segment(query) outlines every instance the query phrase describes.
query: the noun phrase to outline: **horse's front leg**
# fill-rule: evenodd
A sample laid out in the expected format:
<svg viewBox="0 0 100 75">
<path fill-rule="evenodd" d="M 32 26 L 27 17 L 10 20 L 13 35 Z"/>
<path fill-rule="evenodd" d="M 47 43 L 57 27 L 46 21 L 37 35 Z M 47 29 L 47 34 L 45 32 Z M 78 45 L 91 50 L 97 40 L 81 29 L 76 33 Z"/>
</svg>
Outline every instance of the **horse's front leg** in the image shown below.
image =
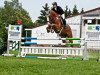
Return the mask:
<svg viewBox="0 0 100 75">
<path fill-rule="evenodd" d="M 61 38 L 59 35 L 59 33 L 57 33 L 57 38 Z"/>
</svg>

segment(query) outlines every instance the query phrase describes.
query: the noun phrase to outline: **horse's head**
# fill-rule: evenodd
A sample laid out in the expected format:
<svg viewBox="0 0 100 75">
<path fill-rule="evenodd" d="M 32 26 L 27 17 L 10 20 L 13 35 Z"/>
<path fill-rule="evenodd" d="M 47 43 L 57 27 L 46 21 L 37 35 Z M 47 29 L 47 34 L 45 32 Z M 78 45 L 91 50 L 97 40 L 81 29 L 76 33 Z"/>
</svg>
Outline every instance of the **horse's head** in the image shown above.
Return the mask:
<svg viewBox="0 0 100 75">
<path fill-rule="evenodd" d="M 60 30 L 62 25 L 61 24 L 60 18 L 59 18 L 58 14 L 53 11 L 54 10 L 49 10 L 46 14 L 47 19 L 48 23 L 48 27 L 46 28 L 47 30 L 47 32 L 51 32 L 56 31 L 54 32 L 59 33 L 59 29 Z"/>
</svg>

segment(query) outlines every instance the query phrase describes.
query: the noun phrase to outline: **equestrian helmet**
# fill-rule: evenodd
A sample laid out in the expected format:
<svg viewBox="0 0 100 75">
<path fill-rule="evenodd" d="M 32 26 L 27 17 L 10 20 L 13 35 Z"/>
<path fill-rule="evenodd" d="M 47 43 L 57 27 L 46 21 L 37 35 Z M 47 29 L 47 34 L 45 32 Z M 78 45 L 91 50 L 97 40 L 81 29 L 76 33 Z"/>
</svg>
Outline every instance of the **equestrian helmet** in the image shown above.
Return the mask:
<svg viewBox="0 0 100 75">
<path fill-rule="evenodd" d="M 52 5 L 57 5 L 57 2 L 53 2 Z"/>
</svg>

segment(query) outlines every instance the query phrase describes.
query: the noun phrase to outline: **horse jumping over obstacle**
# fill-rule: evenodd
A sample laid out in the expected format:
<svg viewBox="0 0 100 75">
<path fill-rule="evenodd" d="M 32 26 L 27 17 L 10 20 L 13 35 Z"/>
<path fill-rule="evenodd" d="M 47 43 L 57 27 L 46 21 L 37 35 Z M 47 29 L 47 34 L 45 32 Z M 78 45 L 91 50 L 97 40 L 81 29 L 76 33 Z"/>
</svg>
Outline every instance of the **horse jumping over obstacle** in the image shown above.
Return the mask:
<svg viewBox="0 0 100 75">
<path fill-rule="evenodd" d="M 52 10 L 50 10 L 47 14 L 47 19 L 49 22 L 48 27 L 46 28 L 48 33 L 51 32 L 53 33 L 54 32 L 58 34 L 61 38 L 72 38 L 72 31 L 69 25 L 65 25 L 67 26 L 65 27 L 64 28 L 61 22 L 61 17 L 59 17 L 59 15 Z M 73 40 L 69 40 L 70 43 L 73 43 Z M 62 42 L 64 43 L 67 42 L 63 40 Z"/>
</svg>

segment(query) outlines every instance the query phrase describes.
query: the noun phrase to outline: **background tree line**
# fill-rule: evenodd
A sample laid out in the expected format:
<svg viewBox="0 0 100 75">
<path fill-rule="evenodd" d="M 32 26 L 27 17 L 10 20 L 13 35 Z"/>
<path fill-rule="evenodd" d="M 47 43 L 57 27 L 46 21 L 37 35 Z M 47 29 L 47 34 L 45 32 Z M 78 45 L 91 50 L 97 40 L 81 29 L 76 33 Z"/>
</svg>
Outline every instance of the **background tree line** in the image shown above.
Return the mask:
<svg viewBox="0 0 100 75">
<path fill-rule="evenodd" d="M 39 16 L 37 21 L 36 19 L 36 24 L 41 25 L 42 25 L 46 24 L 47 20 L 45 14 L 46 14 L 46 10 L 47 12 L 50 8 L 47 3 L 43 6 L 42 5 L 43 8 L 40 12 L 40 16 Z M 75 4 L 72 11 L 71 12 L 70 8 L 68 8 L 67 4 L 64 11 L 65 13 L 64 12 L 65 18 L 75 15 L 79 14 L 79 13 L 83 13 L 84 11 L 83 7 L 80 12 L 78 11 L 80 10 L 78 10 L 76 5 Z M 63 9 L 64 9 L 64 8 L 63 7 Z"/>
</svg>

